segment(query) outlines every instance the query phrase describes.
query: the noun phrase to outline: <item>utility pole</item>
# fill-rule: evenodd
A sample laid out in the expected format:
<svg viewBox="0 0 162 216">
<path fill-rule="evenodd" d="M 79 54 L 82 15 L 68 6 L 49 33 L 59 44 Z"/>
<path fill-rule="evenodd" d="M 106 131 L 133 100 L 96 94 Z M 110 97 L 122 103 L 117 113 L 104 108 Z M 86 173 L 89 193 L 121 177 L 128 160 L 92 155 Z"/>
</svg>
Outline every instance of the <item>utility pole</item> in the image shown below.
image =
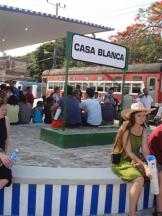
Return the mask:
<svg viewBox="0 0 162 216">
<path fill-rule="evenodd" d="M 49 0 L 47 0 L 47 4 L 48 3 L 54 6 L 55 6 L 56 10 L 56 16 L 58 16 L 58 10 L 62 8 L 65 9 L 66 7 L 66 6 L 64 3 L 62 6 L 60 2 L 56 2 L 55 4 L 53 3 Z M 58 42 L 56 38 L 54 45 L 53 54 L 53 63 L 52 68 L 55 68 L 56 66 L 56 53 L 58 45 Z"/>
</svg>

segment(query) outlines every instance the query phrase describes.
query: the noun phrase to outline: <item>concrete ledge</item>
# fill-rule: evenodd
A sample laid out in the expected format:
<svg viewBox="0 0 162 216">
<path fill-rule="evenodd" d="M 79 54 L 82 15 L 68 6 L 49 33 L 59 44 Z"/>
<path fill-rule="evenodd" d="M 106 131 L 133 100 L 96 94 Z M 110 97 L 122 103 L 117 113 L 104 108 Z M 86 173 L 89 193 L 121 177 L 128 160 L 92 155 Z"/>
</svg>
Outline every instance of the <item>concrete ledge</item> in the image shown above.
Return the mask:
<svg viewBox="0 0 162 216">
<path fill-rule="evenodd" d="M 39 216 L 43 215 L 48 216 L 77 216 L 84 215 L 88 216 L 92 215 L 115 214 L 128 212 L 129 202 L 129 191 L 131 184 L 120 180 L 117 176 L 112 173 L 111 168 L 52 168 L 44 167 L 22 166 L 13 166 L 13 183 L 10 187 L 0 190 L 0 215 L 30 216 Z M 154 197 L 149 191 L 149 187 L 145 186 L 141 195 L 140 198 L 137 209 L 140 210 L 153 207 Z"/>
<path fill-rule="evenodd" d="M 113 172 L 112 174 L 111 168 L 56 168 L 44 167 L 24 166 L 20 166 L 16 165 L 18 166 L 13 166 L 13 182 L 15 183 L 42 184 L 61 184 L 68 184 L 72 185 L 81 184 L 117 184 L 121 183 L 121 181 L 119 177 L 117 177 Z"/>
<path fill-rule="evenodd" d="M 72 148 L 88 146 L 99 145 L 105 145 L 114 143 L 115 138 L 117 133 L 117 127 L 110 127 L 104 128 L 106 127 L 102 128 L 95 128 L 87 129 L 89 128 L 79 129 L 67 129 L 64 131 L 63 131 L 60 129 L 42 128 L 41 130 L 40 139 L 42 140 L 58 146 L 62 148 Z"/>
</svg>

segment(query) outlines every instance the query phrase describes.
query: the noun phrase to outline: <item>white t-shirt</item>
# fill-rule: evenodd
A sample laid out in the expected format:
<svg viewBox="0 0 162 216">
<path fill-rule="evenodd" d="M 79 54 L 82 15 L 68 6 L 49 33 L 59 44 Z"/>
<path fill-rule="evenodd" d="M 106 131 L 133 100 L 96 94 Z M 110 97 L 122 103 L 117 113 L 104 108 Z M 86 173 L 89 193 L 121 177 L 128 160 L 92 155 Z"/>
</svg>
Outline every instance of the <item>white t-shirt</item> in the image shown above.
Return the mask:
<svg viewBox="0 0 162 216">
<path fill-rule="evenodd" d="M 101 124 L 102 120 L 101 106 L 98 101 L 97 99 L 90 98 L 88 99 L 87 99 L 82 102 L 81 103 L 81 108 L 84 109 L 84 108 L 86 109 L 88 113 L 87 122 L 88 124 L 96 126 Z"/>
<path fill-rule="evenodd" d="M 144 105 L 146 108 L 151 108 L 151 105 L 153 101 L 153 98 L 149 95 L 145 96 L 142 96 L 144 97 L 140 99 L 142 100 L 140 100 Z"/>
</svg>

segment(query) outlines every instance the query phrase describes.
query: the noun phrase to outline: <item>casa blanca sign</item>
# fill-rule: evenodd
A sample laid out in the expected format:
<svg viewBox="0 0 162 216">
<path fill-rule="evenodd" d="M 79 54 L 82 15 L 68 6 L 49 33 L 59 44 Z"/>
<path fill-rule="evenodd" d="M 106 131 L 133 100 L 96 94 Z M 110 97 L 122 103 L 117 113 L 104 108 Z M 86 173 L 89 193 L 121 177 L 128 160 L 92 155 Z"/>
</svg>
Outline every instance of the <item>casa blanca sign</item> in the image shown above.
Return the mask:
<svg viewBox="0 0 162 216">
<path fill-rule="evenodd" d="M 94 63 L 111 67 L 123 69 L 126 67 L 126 59 L 127 51 L 126 47 L 111 43 L 96 39 L 84 36 L 77 34 L 73 34 L 72 37 L 72 51 L 71 56 L 72 54 L 72 59 L 77 60 Z"/>
</svg>

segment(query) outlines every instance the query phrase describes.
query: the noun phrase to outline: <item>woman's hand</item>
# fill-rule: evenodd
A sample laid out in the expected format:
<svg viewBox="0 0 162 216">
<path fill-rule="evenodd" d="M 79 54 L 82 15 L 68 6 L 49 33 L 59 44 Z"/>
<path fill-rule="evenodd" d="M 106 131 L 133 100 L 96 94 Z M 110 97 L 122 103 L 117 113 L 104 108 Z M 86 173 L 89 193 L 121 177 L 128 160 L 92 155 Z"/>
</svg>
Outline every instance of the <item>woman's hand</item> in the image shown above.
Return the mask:
<svg viewBox="0 0 162 216">
<path fill-rule="evenodd" d="M 149 168 L 147 164 L 145 164 L 143 165 L 145 173 L 147 177 L 151 178 L 151 173 Z"/>
<path fill-rule="evenodd" d="M 13 165 L 13 161 L 8 157 L 10 156 L 5 155 L 7 154 L 1 153 L 0 156 L 1 161 L 4 166 L 8 168 L 9 168 Z"/>
</svg>

